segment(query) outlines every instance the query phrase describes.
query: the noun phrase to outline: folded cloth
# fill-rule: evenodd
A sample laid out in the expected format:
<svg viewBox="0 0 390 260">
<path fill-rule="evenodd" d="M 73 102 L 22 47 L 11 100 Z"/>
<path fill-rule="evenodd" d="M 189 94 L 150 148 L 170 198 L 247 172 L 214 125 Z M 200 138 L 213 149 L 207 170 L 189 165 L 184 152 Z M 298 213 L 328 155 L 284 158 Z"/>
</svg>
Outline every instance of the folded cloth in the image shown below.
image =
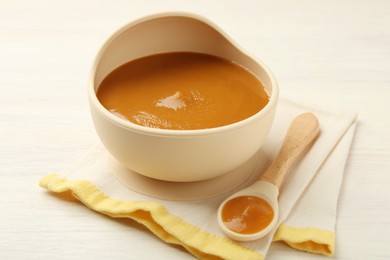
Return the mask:
<svg viewBox="0 0 390 260">
<path fill-rule="evenodd" d="M 274 123 L 269 135 L 261 150 L 262 154 L 267 154 L 267 164 L 276 156 L 288 127 L 294 117 L 304 112 L 313 112 L 319 120 L 321 132 L 319 137 L 310 150 L 292 171 L 280 190 L 279 202 L 280 214 L 277 227 L 264 238 L 249 242 L 238 242 L 226 238 L 220 230 L 217 223 L 217 209 L 220 204 L 232 191 L 208 199 L 195 201 L 174 201 L 159 199 L 138 193 L 123 186 L 112 173 L 107 164 L 108 152 L 101 146 L 94 149 L 77 163 L 57 174 L 46 175 L 39 184 L 52 193 L 69 193 L 91 209 L 114 218 L 130 218 L 144 225 L 164 242 L 181 245 L 196 257 L 203 259 L 264 259 L 272 241 L 283 241 L 292 247 L 300 250 L 327 255 L 333 255 L 335 248 L 335 233 L 337 201 L 343 177 L 344 167 L 354 134 L 356 114 L 350 113 L 332 113 L 302 106 L 286 100 L 280 100 Z M 261 173 L 255 172 L 252 179 L 256 180 Z"/>
</svg>

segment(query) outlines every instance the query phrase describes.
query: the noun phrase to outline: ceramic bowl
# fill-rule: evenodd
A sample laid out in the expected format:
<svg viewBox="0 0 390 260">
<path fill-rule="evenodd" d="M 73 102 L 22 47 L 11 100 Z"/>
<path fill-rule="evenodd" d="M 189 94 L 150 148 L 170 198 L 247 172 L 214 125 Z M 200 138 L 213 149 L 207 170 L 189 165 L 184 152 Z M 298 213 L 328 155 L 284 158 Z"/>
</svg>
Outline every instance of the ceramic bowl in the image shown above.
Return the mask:
<svg viewBox="0 0 390 260">
<path fill-rule="evenodd" d="M 257 152 L 263 143 L 271 127 L 273 121 L 278 99 L 278 87 L 277 82 L 271 71 L 259 60 L 248 54 L 214 24 L 205 18 L 194 14 L 184 13 L 162 13 L 141 18 L 126 25 L 117 31 L 107 40 L 98 53 L 92 67 L 88 84 L 88 96 L 92 118 L 98 135 L 101 141 L 111 155 L 124 166 L 135 172 L 154 179 L 179 182 L 185 182 L 205 180 L 222 175 L 242 165 Z M 173 130 L 149 128 L 135 124 L 115 116 L 101 105 L 96 96 L 96 92 L 99 85 L 106 76 L 117 67 L 132 60 L 153 54 L 179 51 L 194 52 L 210 54 L 230 60 L 244 67 L 258 77 L 262 82 L 270 98 L 269 103 L 260 111 L 247 119 L 225 126 L 207 129 L 193 130 Z"/>
</svg>

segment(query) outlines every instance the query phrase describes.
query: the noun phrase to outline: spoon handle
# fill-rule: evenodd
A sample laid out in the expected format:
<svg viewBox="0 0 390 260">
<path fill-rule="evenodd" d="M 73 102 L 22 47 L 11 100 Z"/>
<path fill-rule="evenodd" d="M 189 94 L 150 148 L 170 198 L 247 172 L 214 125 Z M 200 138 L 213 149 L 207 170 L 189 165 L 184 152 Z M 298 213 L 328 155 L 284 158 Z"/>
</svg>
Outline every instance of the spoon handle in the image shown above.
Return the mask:
<svg viewBox="0 0 390 260">
<path fill-rule="evenodd" d="M 303 113 L 295 118 L 290 125 L 279 153 L 274 161 L 260 178 L 260 180 L 266 181 L 273 184 L 277 187 L 280 188 L 291 169 L 300 158 L 311 146 L 319 133 L 319 124 L 317 118 L 311 113 Z"/>
</svg>

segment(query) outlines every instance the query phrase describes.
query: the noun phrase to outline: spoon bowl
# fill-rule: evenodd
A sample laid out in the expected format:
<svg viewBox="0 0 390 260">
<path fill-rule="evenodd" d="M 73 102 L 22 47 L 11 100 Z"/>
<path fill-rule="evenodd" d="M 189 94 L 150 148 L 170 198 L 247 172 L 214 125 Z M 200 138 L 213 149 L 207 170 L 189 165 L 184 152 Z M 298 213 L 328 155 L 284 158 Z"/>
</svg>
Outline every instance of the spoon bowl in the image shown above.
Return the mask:
<svg viewBox="0 0 390 260">
<path fill-rule="evenodd" d="M 294 165 L 311 146 L 319 133 L 319 126 L 317 118 L 311 113 L 305 113 L 296 117 L 292 122 L 287 132 L 285 139 L 277 157 L 261 177 L 255 183 L 232 195 L 222 202 L 218 210 L 218 224 L 223 232 L 229 237 L 235 240 L 242 241 L 249 241 L 259 239 L 266 235 L 276 226 L 279 216 L 279 209 L 278 200 L 279 190 L 283 182 Z M 269 222 L 266 222 L 265 211 L 264 207 L 259 205 L 245 206 L 241 205 L 241 209 L 234 217 L 234 219 L 224 220 L 224 210 L 227 210 L 226 203 L 233 203 L 233 200 L 240 197 L 257 198 L 263 199 L 273 211 L 273 215 Z M 263 227 L 253 232 L 238 232 L 227 226 L 227 224 L 233 222 L 243 227 L 250 225 L 246 221 L 256 222 Z M 259 209 L 264 212 L 259 213 Z"/>
<path fill-rule="evenodd" d="M 251 185 L 227 198 L 221 205 L 218 210 L 218 223 L 223 232 L 229 237 L 235 240 L 240 241 L 250 241 L 262 238 L 270 232 L 275 226 L 277 222 L 279 213 L 278 205 L 278 201 L 279 189 L 274 185 L 265 181 L 259 180 Z M 259 197 L 263 199 L 272 207 L 274 214 L 272 221 L 265 228 L 258 232 L 250 234 L 242 234 L 234 231 L 228 228 L 224 222 L 222 215 L 222 211 L 226 203 L 236 198 L 246 196 L 252 196 Z"/>
</svg>

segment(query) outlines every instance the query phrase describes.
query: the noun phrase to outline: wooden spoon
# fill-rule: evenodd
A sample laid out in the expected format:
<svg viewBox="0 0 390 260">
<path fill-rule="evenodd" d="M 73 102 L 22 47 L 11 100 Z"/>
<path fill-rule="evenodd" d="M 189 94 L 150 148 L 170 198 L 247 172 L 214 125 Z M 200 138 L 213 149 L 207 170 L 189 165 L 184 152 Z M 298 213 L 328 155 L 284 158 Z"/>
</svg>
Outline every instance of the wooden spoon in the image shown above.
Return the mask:
<svg viewBox="0 0 390 260">
<path fill-rule="evenodd" d="M 277 222 L 279 210 L 278 207 L 278 200 L 279 190 L 291 169 L 301 157 L 311 146 L 319 133 L 319 124 L 317 118 L 311 113 L 305 113 L 296 117 L 292 122 L 288 130 L 281 148 L 276 158 L 261 177 L 255 183 L 244 189 L 228 197 L 220 206 L 218 210 L 218 223 L 224 233 L 230 238 L 241 241 L 248 241 L 258 239 L 264 236 L 273 229 Z M 251 205 L 243 206 L 241 201 L 241 205 L 234 205 L 234 200 L 240 197 L 252 203 L 257 203 L 260 201 L 255 198 L 260 198 L 271 207 L 273 212 L 272 216 L 267 220 L 265 215 L 258 211 L 261 209 L 260 205 Z M 248 229 L 242 232 L 232 228 L 229 224 L 234 222 L 237 225 L 242 226 L 243 230 L 252 224 L 248 222 L 252 222 L 256 225 L 263 225 L 252 232 Z M 226 219 L 226 215 L 232 213 L 228 211 L 242 207 L 242 212 L 235 213 L 234 219 Z M 259 223 L 262 221 L 266 221 L 266 223 Z"/>
</svg>

